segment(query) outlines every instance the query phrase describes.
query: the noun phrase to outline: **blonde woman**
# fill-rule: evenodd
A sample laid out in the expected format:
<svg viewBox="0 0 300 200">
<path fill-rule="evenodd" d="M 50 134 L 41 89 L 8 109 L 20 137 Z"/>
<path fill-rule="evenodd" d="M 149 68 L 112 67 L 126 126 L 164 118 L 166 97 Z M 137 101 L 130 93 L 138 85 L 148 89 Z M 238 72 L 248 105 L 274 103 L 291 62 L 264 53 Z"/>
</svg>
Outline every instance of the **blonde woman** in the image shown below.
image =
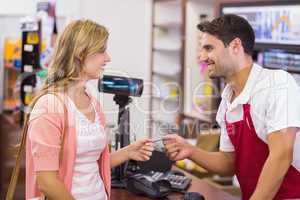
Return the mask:
<svg viewBox="0 0 300 200">
<path fill-rule="evenodd" d="M 103 128 L 105 124 L 104 117 L 99 104 L 86 90 L 85 85 L 88 80 L 101 78 L 105 65 L 111 60 L 106 50 L 108 35 L 106 28 L 89 20 L 79 20 L 71 23 L 67 26 L 61 35 L 56 46 L 46 83 L 41 93 L 33 102 L 34 106 L 30 116 L 26 149 L 26 199 L 33 199 L 37 197 L 45 196 L 49 199 L 62 200 L 84 199 L 89 200 L 105 200 L 110 198 L 110 169 L 130 159 L 144 161 L 149 159 L 153 150 L 153 143 L 147 139 L 138 141 L 116 152 L 109 154 L 107 139 Z M 64 105 L 67 109 L 67 124 L 65 118 Z M 51 94 L 54 90 L 58 96 Z"/>
</svg>

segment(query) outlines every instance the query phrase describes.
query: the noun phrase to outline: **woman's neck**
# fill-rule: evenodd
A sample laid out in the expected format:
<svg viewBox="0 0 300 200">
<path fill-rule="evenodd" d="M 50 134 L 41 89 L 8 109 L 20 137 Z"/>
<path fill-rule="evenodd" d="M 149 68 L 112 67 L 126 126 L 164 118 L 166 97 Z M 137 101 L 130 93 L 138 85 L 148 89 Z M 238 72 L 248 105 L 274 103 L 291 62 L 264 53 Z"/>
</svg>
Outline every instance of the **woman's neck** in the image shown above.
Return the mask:
<svg viewBox="0 0 300 200">
<path fill-rule="evenodd" d="M 70 97 L 72 97 L 76 99 L 76 98 L 80 98 L 84 96 L 86 96 L 86 91 L 85 93 L 86 87 L 86 81 L 77 81 L 68 88 L 68 95 L 69 93 Z"/>
<path fill-rule="evenodd" d="M 81 112 L 88 115 L 92 112 L 93 112 L 92 104 L 91 103 L 91 99 L 86 92 L 86 86 L 85 88 L 86 82 L 84 81 L 79 81 L 72 84 L 73 85 L 68 88 L 67 96 L 68 95 L 74 103 L 77 109 Z M 95 118 L 91 117 L 91 121 L 95 120 L 93 119 Z M 89 116 L 88 118 L 90 118 Z"/>
</svg>

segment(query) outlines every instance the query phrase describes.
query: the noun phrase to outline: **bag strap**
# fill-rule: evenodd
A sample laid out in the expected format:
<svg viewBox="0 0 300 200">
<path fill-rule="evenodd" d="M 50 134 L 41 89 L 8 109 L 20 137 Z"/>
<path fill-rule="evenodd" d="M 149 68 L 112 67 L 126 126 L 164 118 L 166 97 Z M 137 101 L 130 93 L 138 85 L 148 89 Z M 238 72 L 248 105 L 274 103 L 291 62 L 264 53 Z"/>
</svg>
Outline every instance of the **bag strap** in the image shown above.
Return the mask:
<svg viewBox="0 0 300 200">
<path fill-rule="evenodd" d="M 5 200 L 13 200 L 14 195 L 19 175 L 20 170 L 20 166 L 23 153 L 24 153 L 27 135 L 28 127 L 28 123 L 32 109 L 38 98 L 39 99 L 42 95 L 43 97 L 43 94 L 36 98 L 34 102 L 30 107 L 29 113 L 25 115 L 24 126 L 22 131 L 22 135 L 21 142 L 19 145 L 17 153 L 16 162 L 14 167 L 13 170 L 8 188 Z M 64 108 L 64 123 L 61 137 L 62 137 L 61 141 L 61 145 L 59 157 L 59 164 L 61 165 L 62 160 L 65 137 L 68 126 L 68 115 L 67 108 L 63 100 L 58 93 L 54 92 L 48 92 L 44 94 L 52 94 L 56 96 L 62 103 Z"/>
</svg>

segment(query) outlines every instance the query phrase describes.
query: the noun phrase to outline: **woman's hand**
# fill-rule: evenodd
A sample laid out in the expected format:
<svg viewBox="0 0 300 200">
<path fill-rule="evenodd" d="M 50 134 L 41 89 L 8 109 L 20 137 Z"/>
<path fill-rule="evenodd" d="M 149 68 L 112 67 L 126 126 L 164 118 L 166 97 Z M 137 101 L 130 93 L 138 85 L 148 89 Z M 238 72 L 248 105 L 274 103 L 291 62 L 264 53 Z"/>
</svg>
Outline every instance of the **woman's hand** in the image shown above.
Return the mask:
<svg viewBox="0 0 300 200">
<path fill-rule="evenodd" d="M 131 159 L 133 160 L 140 161 L 145 161 L 149 160 L 152 154 L 153 149 L 154 151 L 154 146 L 152 141 L 149 139 L 142 139 L 144 140 L 139 140 L 123 148 L 111 153 L 110 158 L 111 168 L 115 167 Z"/>
<path fill-rule="evenodd" d="M 145 161 L 149 160 L 151 156 L 154 149 L 154 147 L 153 142 L 149 139 L 141 139 L 143 140 L 139 140 L 125 147 L 128 157 L 128 159 L 139 161 Z"/>
</svg>

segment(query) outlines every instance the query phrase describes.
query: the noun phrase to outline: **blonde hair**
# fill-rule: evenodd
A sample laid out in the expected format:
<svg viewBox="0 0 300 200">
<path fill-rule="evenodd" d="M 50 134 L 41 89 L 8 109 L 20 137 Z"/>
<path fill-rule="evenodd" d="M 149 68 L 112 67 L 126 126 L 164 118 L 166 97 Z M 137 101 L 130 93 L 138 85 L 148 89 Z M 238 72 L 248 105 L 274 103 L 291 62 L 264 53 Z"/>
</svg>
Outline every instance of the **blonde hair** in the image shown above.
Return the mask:
<svg viewBox="0 0 300 200">
<path fill-rule="evenodd" d="M 59 37 L 57 42 L 54 48 L 54 53 L 51 60 L 48 75 L 46 79 L 45 83 L 43 87 L 33 99 L 30 104 L 25 116 L 25 120 L 28 116 L 28 115 L 32 110 L 35 104 L 40 97 L 50 92 L 60 92 L 65 93 L 69 85 L 77 79 L 79 78 L 79 75 L 83 68 L 83 65 L 87 57 L 96 53 L 104 52 L 106 48 L 106 44 L 109 34 L 106 28 L 90 20 L 76 20 L 67 25 L 63 32 Z"/>
<path fill-rule="evenodd" d="M 55 89 L 63 89 L 67 87 L 70 83 L 78 78 L 79 74 L 82 70 L 84 62 L 87 57 L 96 53 L 103 52 L 105 51 L 107 41 L 109 34 L 106 28 L 90 20 L 77 20 L 72 22 L 67 26 L 59 37 L 55 47 L 48 74 L 45 84 L 42 90 L 46 90 L 50 88 Z"/>
</svg>

